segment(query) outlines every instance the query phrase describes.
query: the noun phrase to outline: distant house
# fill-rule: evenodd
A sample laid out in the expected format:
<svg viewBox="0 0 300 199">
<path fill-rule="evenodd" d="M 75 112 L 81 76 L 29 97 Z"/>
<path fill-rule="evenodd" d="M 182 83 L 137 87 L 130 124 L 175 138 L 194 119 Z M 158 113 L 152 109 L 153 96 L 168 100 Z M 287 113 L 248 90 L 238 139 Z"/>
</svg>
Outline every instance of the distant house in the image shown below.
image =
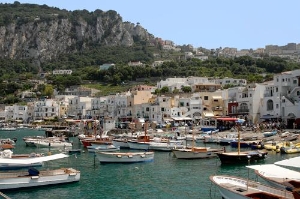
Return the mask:
<svg viewBox="0 0 300 199">
<path fill-rule="evenodd" d="M 143 66 L 144 64 L 142 62 L 138 61 L 132 61 L 134 62 L 131 61 L 127 64 L 130 66 Z"/>
<path fill-rule="evenodd" d="M 72 70 L 53 70 L 53 75 L 67 75 L 65 74 L 70 75 L 72 74 Z"/>
<path fill-rule="evenodd" d="M 115 66 L 115 64 L 113 63 L 107 63 L 100 65 L 99 69 L 102 70 L 106 70 L 110 68 L 111 67 Z"/>
</svg>

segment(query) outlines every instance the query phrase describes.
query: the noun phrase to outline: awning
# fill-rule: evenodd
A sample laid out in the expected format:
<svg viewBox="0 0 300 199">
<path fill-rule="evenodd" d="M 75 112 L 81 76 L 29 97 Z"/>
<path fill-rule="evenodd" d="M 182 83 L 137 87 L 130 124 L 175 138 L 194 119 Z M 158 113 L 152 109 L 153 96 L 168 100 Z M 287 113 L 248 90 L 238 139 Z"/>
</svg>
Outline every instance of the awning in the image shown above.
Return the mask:
<svg viewBox="0 0 300 199">
<path fill-rule="evenodd" d="M 300 174 L 299 172 L 284 168 L 276 165 L 270 164 L 267 164 L 263 165 L 257 165 L 245 166 L 247 167 L 256 170 L 260 172 L 263 172 L 263 176 L 268 177 L 273 177 L 285 179 L 286 178 L 294 179 L 298 179 L 300 178 Z"/>
<path fill-rule="evenodd" d="M 178 121 L 191 120 L 193 119 L 189 117 L 172 117 L 173 120 Z"/>
<path fill-rule="evenodd" d="M 213 99 L 222 99 L 222 96 L 212 96 Z"/>
<path fill-rule="evenodd" d="M 212 113 L 214 112 L 203 112 L 204 117 L 213 117 L 216 116 Z"/>
<path fill-rule="evenodd" d="M 239 119 L 237 118 L 217 118 L 217 120 L 228 121 L 236 121 Z"/>
<path fill-rule="evenodd" d="M 280 161 L 274 163 L 274 164 L 283 166 L 287 166 L 300 168 L 300 157 L 295 157 L 293 158 L 287 159 Z"/>
</svg>

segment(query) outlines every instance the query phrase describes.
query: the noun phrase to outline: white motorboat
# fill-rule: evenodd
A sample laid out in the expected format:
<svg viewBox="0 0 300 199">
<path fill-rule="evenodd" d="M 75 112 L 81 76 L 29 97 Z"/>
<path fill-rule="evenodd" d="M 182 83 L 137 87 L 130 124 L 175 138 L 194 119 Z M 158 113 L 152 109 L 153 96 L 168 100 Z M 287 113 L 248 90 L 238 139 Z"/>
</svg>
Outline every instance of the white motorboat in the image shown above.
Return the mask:
<svg viewBox="0 0 300 199">
<path fill-rule="evenodd" d="M 117 147 L 111 144 L 109 145 L 105 145 L 105 144 L 103 145 L 97 145 L 87 146 L 87 150 L 90 152 L 97 152 L 95 151 L 104 152 L 119 151 L 120 149 L 120 147 Z"/>
<path fill-rule="evenodd" d="M 265 199 L 263 198 L 286 199 L 294 199 L 294 197 L 292 193 L 286 190 L 282 190 L 271 187 L 257 182 L 242 178 L 232 176 L 220 175 L 216 175 L 214 176 L 210 176 L 210 180 L 216 185 L 221 195 L 224 199 L 243 199 L 258 198 Z"/>
<path fill-rule="evenodd" d="M 130 148 L 128 143 L 128 139 L 126 138 L 116 138 L 112 140 L 112 144 L 117 147 L 119 146 L 121 148 Z"/>
<path fill-rule="evenodd" d="M 263 165 L 257 165 L 245 166 L 252 169 L 254 169 L 256 174 L 267 182 L 272 186 L 282 189 L 285 189 L 292 190 L 296 188 L 300 188 L 300 172 L 281 167 L 273 164 L 267 164 Z"/>
<path fill-rule="evenodd" d="M 123 152 L 125 153 L 117 152 L 96 152 L 96 156 L 100 162 L 101 163 L 133 163 L 142 162 L 153 161 L 154 157 L 154 152 Z"/>
<path fill-rule="evenodd" d="M 0 131 L 16 131 L 17 128 L 13 127 L 2 127 L 1 126 Z"/>
<path fill-rule="evenodd" d="M 0 173 L 0 190 L 7 190 L 12 189 L 25 188 L 41 186 L 58 184 L 76 182 L 80 180 L 80 171 L 76 170 L 72 168 L 64 168 L 52 170 L 39 171 L 33 168 L 29 168 L 27 173 L 23 171 L 19 172 L 10 172 Z"/>
<path fill-rule="evenodd" d="M 39 140 L 33 141 L 33 142 L 35 146 L 43 148 L 44 147 L 59 147 L 63 148 L 68 147 L 72 147 L 72 143 L 70 142 L 65 141 L 61 140 L 51 139 L 53 140 L 49 139 L 42 139 L 44 140 Z"/>
<path fill-rule="evenodd" d="M 185 147 L 182 142 L 183 141 L 178 141 L 170 140 L 166 142 L 150 142 L 149 148 L 150 150 L 163 151 L 172 151 L 174 149 L 181 149 Z"/>
<path fill-rule="evenodd" d="M 173 152 L 176 158 L 181 159 L 195 159 L 208 158 L 217 157 L 217 153 L 221 152 L 224 150 L 222 149 L 213 149 L 209 147 L 191 147 L 193 148 L 175 149 L 174 148 Z"/>
</svg>

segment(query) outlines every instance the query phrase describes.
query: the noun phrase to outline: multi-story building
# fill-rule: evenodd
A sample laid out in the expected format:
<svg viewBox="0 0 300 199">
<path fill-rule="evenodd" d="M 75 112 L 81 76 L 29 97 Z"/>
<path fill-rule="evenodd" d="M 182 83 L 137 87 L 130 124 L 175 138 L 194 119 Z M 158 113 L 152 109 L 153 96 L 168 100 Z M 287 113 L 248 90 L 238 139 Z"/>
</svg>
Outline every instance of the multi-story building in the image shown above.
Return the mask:
<svg viewBox="0 0 300 199">
<path fill-rule="evenodd" d="M 260 109 L 261 101 L 263 98 L 263 94 L 265 89 L 265 85 L 261 84 L 258 84 L 252 83 L 250 84 L 249 84 L 245 87 L 237 87 L 228 89 L 228 114 L 229 116 L 242 118 L 244 119 L 251 124 L 252 123 L 256 123 L 260 121 Z"/>
<path fill-rule="evenodd" d="M 74 97 L 69 99 L 68 106 L 68 110 L 67 112 L 69 116 L 72 116 L 78 119 L 85 119 L 91 117 L 90 115 L 87 115 L 87 110 L 91 110 L 91 97 L 80 97 L 76 96 Z"/>
<path fill-rule="evenodd" d="M 59 115 L 59 104 L 56 100 L 52 99 L 43 99 L 45 100 L 41 100 L 34 103 L 34 109 L 33 120 L 53 119 L 55 118 L 53 117 L 58 117 Z"/>
<path fill-rule="evenodd" d="M 274 75 L 273 82 L 272 84 L 268 85 L 264 94 L 265 96 L 261 105 L 261 114 L 266 115 L 270 117 L 275 117 L 280 119 L 290 128 L 292 128 L 294 121 L 299 127 L 300 125 L 300 70 L 295 70 L 293 71 L 284 72 L 280 74 Z"/>
</svg>

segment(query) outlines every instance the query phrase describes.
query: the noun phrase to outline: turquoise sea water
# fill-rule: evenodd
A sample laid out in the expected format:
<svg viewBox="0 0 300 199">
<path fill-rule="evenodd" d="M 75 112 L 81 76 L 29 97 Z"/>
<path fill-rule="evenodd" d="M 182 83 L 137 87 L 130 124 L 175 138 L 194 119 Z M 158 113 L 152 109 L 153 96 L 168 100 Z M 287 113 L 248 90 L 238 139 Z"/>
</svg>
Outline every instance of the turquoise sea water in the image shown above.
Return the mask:
<svg viewBox="0 0 300 199">
<path fill-rule="evenodd" d="M 73 155 L 66 159 L 49 162 L 39 169 L 66 167 L 72 167 L 81 171 L 81 178 L 79 182 L 75 183 L 34 188 L 10 191 L 2 191 L 8 196 L 14 199 L 30 199 L 34 198 L 53 199 L 57 198 L 64 199 L 86 199 L 92 198 L 133 199 L 188 199 L 197 199 L 221 198 L 218 192 L 209 180 L 209 175 L 220 174 L 224 174 L 245 177 L 249 175 L 251 179 L 257 179 L 253 171 L 250 171 L 242 165 L 228 166 L 222 166 L 218 158 L 189 160 L 179 160 L 174 158 L 170 152 L 155 152 L 154 162 L 130 164 L 100 164 L 92 153 L 88 153 L 79 143 L 77 138 L 70 138 L 74 142 L 73 149 L 81 148 L 84 152 L 77 156 Z M 19 130 L 10 132 L 0 131 L 0 138 L 18 138 L 14 154 L 35 152 L 48 154 L 49 148 L 40 148 L 26 147 L 22 138 L 31 135 L 44 135 L 44 131 L 28 130 Z M 298 154 L 288 155 L 283 155 L 270 152 L 266 160 L 259 163 L 271 163 L 285 158 L 298 156 Z M 210 147 L 221 147 L 211 143 Z M 55 151 L 51 149 L 51 153 L 56 153 L 60 151 Z M 232 150 L 229 145 L 226 150 Z"/>
</svg>

